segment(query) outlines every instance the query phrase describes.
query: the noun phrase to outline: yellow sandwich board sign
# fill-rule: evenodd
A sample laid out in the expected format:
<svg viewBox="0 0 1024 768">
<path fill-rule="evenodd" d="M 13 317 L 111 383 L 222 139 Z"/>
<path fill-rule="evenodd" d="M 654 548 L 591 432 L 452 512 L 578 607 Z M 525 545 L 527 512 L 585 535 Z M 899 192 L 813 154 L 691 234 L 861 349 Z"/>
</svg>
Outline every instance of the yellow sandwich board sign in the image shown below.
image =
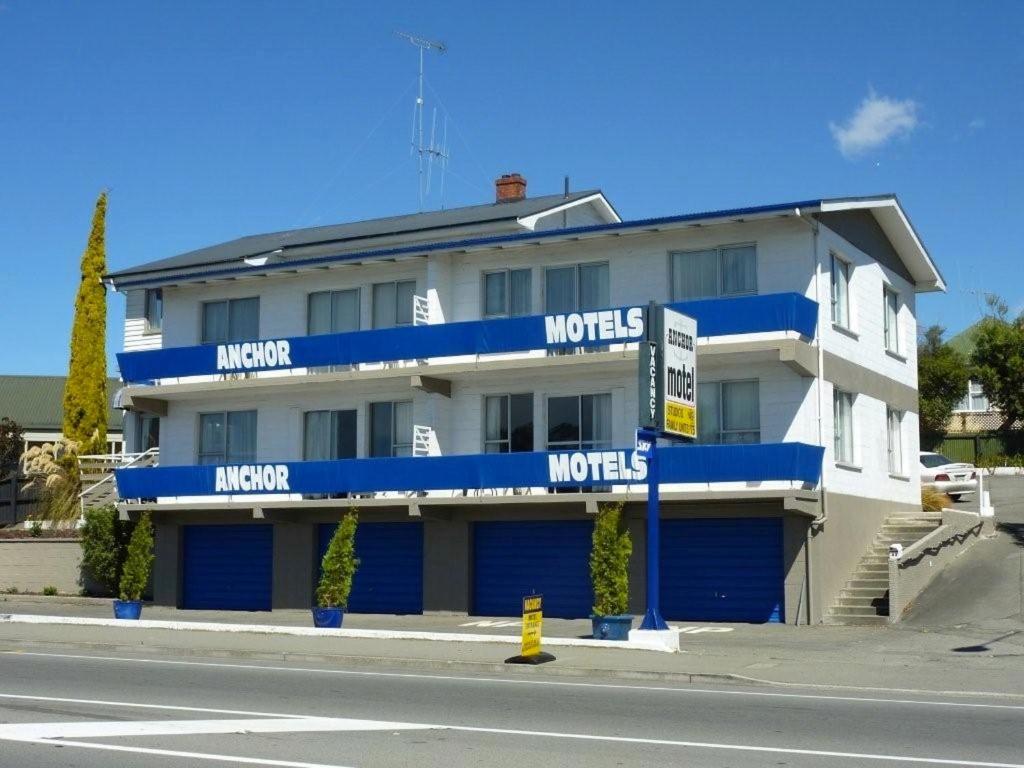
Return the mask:
<svg viewBox="0 0 1024 768">
<path fill-rule="evenodd" d="M 541 650 L 543 617 L 543 595 L 536 594 L 523 597 L 521 645 L 521 654 L 507 659 L 505 663 L 530 664 L 539 664 L 555 660 L 555 656 Z"/>
</svg>

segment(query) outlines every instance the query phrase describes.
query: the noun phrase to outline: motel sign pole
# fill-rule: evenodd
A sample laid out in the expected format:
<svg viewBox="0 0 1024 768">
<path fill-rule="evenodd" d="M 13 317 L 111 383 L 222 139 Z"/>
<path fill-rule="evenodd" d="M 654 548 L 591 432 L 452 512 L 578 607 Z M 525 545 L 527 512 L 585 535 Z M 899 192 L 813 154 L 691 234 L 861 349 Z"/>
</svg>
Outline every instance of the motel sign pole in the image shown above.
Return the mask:
<svg viewBox="0 0 1024 768">
<path fill-rule="evenodd" d="M 639 629 L 648 630 L 668 630 L 667 625 L 660 613 L 660 536 L 659 481 L 657 451 L 657 433 L 644 431 L 640 433 L 651 442 L 647 459 L 647 480 L 648 486 L 647 515 L 646 599 L 647 609 Z"/>
</svg>

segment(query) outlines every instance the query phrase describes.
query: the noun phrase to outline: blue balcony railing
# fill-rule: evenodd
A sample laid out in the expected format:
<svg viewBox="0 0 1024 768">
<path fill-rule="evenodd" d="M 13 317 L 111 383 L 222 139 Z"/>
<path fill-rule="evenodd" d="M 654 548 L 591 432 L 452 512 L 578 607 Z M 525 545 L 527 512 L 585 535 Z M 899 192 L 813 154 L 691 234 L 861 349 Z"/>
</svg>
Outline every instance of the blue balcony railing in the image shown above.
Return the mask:
<svg viewBox="0 0 1024 768">
<path fill-rule="evenodd" d="M 114 470 L 119 496 L 124 500 L 162 497 L 255 494 L 321 494 L 549 487 L 566 488 L 645 483 L 646 463 L 632 448 L 570 452 L 544 452 L 423 457 L 349 459 L 332 461 L 267 462 L 243 465 L 177 466 Z M 815 486 L 820 480 L 823 448 L 802 443 L 742 445 L 687 445 L 657 449 L 662 484 L 691 483 L 788 481 Z"/>
<path fill-rule="evenodd" d="M 636 342 L 644 337 L 645 306 L 631 306 L 557 315 L 538 315 L 508 319 L 451 323 L 161 349 L 118 354 L 122 379 L 133 384 L 166 378 L 266 370 L 278 370 L 531 350 L 603 346 L 614 343 Z M 769 332 L 792 331 L 806 337 L 814 337 L 818 305 L 800 294 L 784 293 L 754 296 L 681 302 L 669 305 L 696 318 L 699 337 Z"/>
</svg>

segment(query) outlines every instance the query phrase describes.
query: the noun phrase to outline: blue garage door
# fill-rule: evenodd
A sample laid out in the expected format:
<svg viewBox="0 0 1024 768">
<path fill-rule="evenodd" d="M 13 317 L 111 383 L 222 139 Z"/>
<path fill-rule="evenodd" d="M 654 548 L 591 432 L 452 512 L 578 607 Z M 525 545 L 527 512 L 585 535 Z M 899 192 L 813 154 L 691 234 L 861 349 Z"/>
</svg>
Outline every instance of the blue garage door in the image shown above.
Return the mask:
<svg viewBox="0 0 1024 768">
<path fill-rule="evenodd" d="M 270 610 L 272 592 L 273 526 L 268 524 L 247 525 L 190 525 L 184 527 L 183 544 L 183 607 L 192 609 L 243 610 Z"/>
<path fill-rule="evenodd" d="M 394 523 L 360 522 L 357 528 L 355 544 L 356 555 L 361 561 L 355 576 L 347 610 L 357 613 L 422 614 L 423 606 L 423 523 Z M 321 563 L 337 524 L 333 524 L 321 524 L 319 534 L 319 550 Z"/>
<path fill-rule="evenodd" d="M 663 616 L 669 620 L 698 621 L 779 622 L 784 615 L 783 604 L 784 572 L 782 518 L 716 518 L 710 519 L 664 520 L 661 529 L 661 605 Z"/>
<path fill-rule="evenodd" d="M 578 521 L 508 522 L 480 522 L 473 526 L 473 614 L 481 616 L 514 616 L 522 614 L 522 597 L 536 593 L 544 595 L 544 614 L 551 617 L 574 618 L 588 617 L 591 613 L 592 597 L 589 575 L 589 556 L 593 526 L 591 520 Z"/>
</svg>

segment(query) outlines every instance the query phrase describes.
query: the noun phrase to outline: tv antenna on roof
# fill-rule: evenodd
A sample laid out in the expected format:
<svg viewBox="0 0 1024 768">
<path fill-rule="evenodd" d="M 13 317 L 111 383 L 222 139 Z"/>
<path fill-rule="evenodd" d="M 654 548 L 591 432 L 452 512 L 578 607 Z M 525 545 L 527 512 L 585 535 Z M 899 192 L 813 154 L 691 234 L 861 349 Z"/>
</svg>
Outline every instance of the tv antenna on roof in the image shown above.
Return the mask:
<svg viewBox="0 0 1024 768">
<path fill-rule="evenodd" d="M 446 53 L 447 47 L 443 42 L 431 40 L 403 32 L 395 32 L 400 37 L 407 40 L 419 49 L 418 95 L 414 107 L 410 154 L 416 153 L 418 164 L 418 182 L 419 210 L 423 210 L 425 196 L 429 195 L 430 191 L 433 161 L 437 159 L 441 166 L 441 195 L 443 208 L 444 182 L 444 175 L 449 157 L 447 142 L 447 114 L 444 115 L 443 135 L 440 145 L 435 142 L 437 109 L 433 109 L 429 144 L 424 144 L 424 119 L 423 115 L 424 99 L 424 53 L 429 50 L 435 50 L 440 54 Z M 423 173 L 426 160 L 426 175 Z"/>
</svg>

